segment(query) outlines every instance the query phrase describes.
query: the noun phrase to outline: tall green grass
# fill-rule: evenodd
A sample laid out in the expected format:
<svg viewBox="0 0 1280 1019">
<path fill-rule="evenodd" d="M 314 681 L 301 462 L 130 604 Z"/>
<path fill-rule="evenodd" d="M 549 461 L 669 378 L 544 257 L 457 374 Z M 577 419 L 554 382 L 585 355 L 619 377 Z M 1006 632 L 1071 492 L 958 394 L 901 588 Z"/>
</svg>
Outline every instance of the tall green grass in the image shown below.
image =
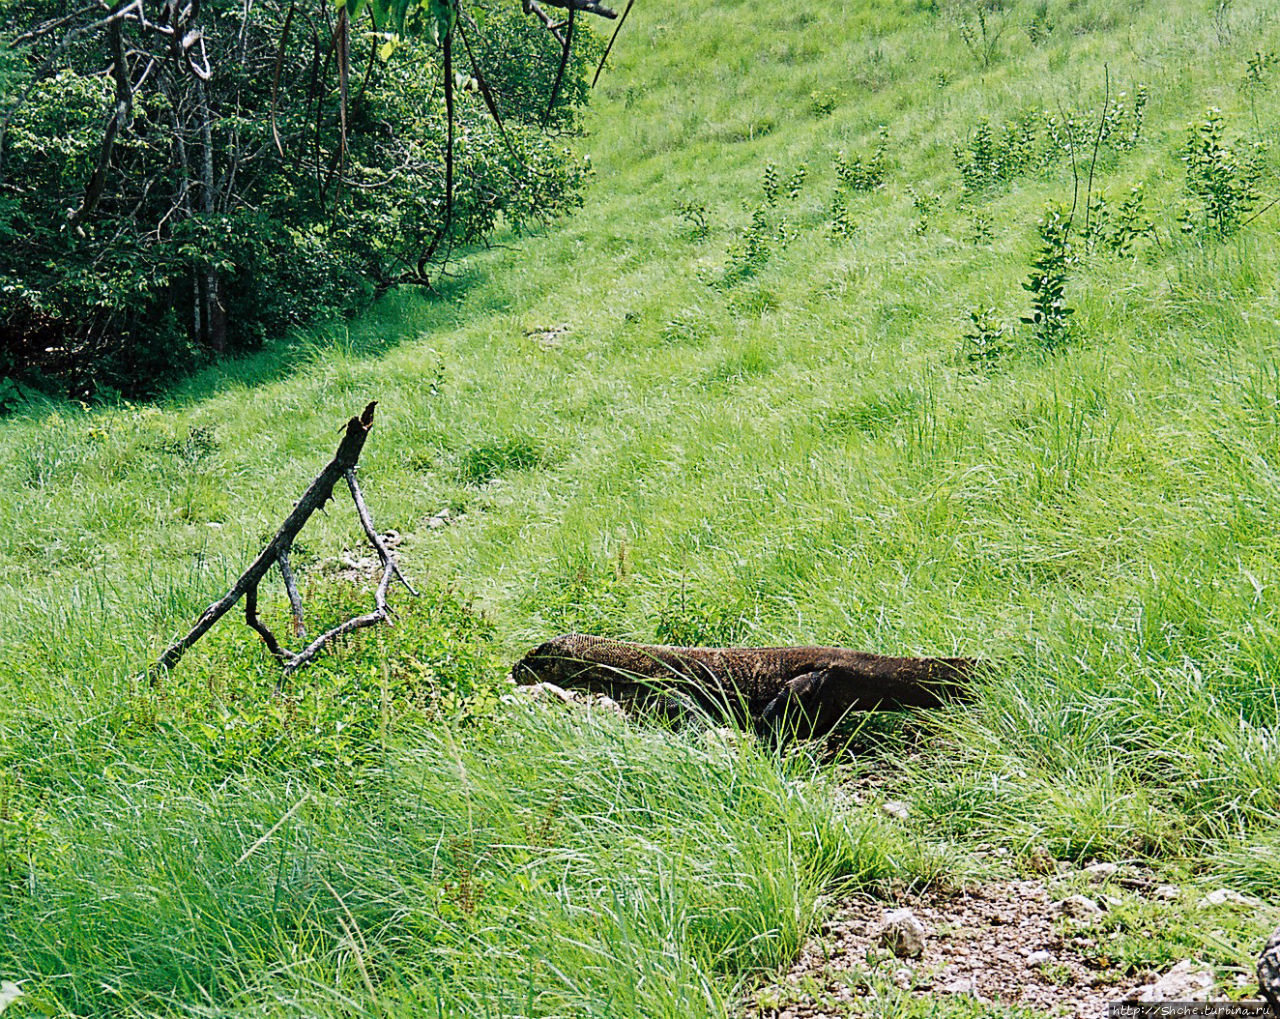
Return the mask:
<svg viewBox="0 0 1280 1019">
<path fill-rule="evenodd" d="M 55 997 L 76 1014 L 369 1014 L 677 1016 L 722 1015 L 733 974 L 773 968 L 795 955 L 814 915 L 817 895 L 837 879 L 860 888 L 885 880 L 918 855 L 872 817 L 852 819 L 837 810 L 831 776 L 780 764 L 747 739 L 728 739 L 713 731 L 681 737 L 636 729 L 607 714 L 584 717 L 528 707 L 463 732 L 437 726 L 388 751 L 382 764 L 328 790 L 293 776 L 250 770 L 213 781 L 160 743 L 144 765 L 128 752 L 109 753 L 92 783 L 73 781 L 45 809 L 43 836 L 20 894 L 9 894 L 0 939 L 0 972 L 22 972 L 30 995 Z"/>
<path fill-rule="evenodd" d="M 0 423 L 0 851 L 0 979 L 27 978 L 79 1014 L 453 1012 L 537 1014 L 718 1014 L 741 977 L 793 953 L 829 878 L 924 881 L 963 871 L 976 844 L 1073 858 L 1139 858 L 1174 876 L 1232 884 L 1277 904 L 1270 874 L 1280 831 L 1276 590 L 1280 590 L 1280 254 L 1274 209 L 1229 239 L 1180 231 L 1187 127 L 1217 105 L 1232 140 L 1276 142 L 1277 113 L 1241 89 L 1250 56 L 1280 50 L 1275 5 L 1235 0 L 1221 21 L 1201 4 L 1016 3 L 990 69 L 972 60 L 945 5 L 854 2 L 806 11 L 736 0 L 708 9 L 635 9 L 583 139 L 599 178 L 582 213 L 535 236 L 471 257 L 434 297 L 394 293 L 366 316 L 212 369 L 156 406 L 37 404 Z M 695 738 L 527 713 L 500 702 L 502 667 L 540 639 L 569 629 L 690 643 L 839 643 L 896 653 L 980 654 L 997 663 L 971 708 L 869 725 L 840 765 L 911 804 L 905 837 L 832 788 L 833 774 Z M 391 629 L 358 635 L 274 700 L 272 663 L 236 620 L 227 620 L 155 691 L 136 680 L 144 665 L 237 575 L 332 452 L 340 423 L 372 397 L 381 401 L 362 480 L 379 525 L 402 531 L 405 568 L 429 594 Z M 1113 204 L 1142 182 L 1157 233 L 1128 257 L 1083 250 L 1068 278 L 1074 335 L 1049 355 L 1018 333 L 993 370 L 973 371 L 960 339 L 976 306 L 1017 322 L 1043 204 L 1073 197 L 1067 158 L 966 198 L 952 153 L 986 119 L 1101 107 L 1104 81 L 1151 96 L 1139 145 L 1100 158 L 1094 184 Z M 364 542 L 355 517 L 337 504 L 306 531 L 297 561 L 317 622 L 354 609 L 368 594 L 334 574 L 335 558 Z M 837 154 L 865 154 L 888 129 L 886 185 L 846 196 L 849 236 L 831 230 Z M 1131 957 L 1152 965 L 1175 949 L 1242 964 L 1202 923 Z M 791 237 L 741 272 L 733 264 L 760 210 Z M 764 206 L 764 166 L 807 174 L 798 194 Z M 467 856 L 486 890 L 473 912 L 456 905 Z M 236 859 L 308 793 L 295 815 L 241 864 Z M 532 846 L 542 814 L 555 802 L 555 843 Z M 689 202 L 706 207 L 705 234 L 679 212 Z M 433 530 L 425 521 L 446 506 L 455 523 Z M 1263 187 L 1280 177 L 1273 146 Z"/>
</svg>

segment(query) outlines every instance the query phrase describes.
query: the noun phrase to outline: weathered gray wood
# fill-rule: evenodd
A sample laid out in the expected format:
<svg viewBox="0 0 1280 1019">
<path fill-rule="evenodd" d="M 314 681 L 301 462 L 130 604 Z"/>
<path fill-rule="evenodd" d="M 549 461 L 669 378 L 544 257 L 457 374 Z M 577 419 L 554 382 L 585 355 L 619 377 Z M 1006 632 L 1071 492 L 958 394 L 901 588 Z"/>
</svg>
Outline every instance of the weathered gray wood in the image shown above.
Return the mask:
<svg viewBox="0 0 1280 1019">
<path fill-rule="evenodd" d="M 302 638 L 306 634 L 303 607 L 292 568 L 288 549 L 279 556 L 278 564 L 281 575 L 291 607 L 293 628 L 295 638 Z"/>
<path fill-rule="evenodd" d="M 322 647 L 335 638 L 360 627 L 386 620 L 391 614 L 385 597 L 392 577 L 398 577 L 411 593 L 417 594 L 400 573 L 394 559 L 376 530 L 355 478 L 355 470 L 374 419 L 376 402 L 370 402 L 359 416 L 350 419 L 334 457 L 307 488 L 273 538 L 226 593 L 203 612 L 189 632 L 168 647 L 147 673 L 153 685 L 224 615 L 244 597 L 246 623 L 261 636 L 270 653 L 280 662 L 287 674 L 313 659 Z M 364 530 L 385 568 L 376 596 L 376 608 L 372 613 L 349 620 L 319 636 L 297 654 L 282 647 L 276 637 L 257 615 L 257 588 L 272 566 L 278 564 L 290 599 L 296 636 L 303 635 L 301 601 L 289 562 L 289 552 L 296 537 L 314 513 L 332 499 L 334 486 L 344 478 L 348 483 Z"/>
</svg>

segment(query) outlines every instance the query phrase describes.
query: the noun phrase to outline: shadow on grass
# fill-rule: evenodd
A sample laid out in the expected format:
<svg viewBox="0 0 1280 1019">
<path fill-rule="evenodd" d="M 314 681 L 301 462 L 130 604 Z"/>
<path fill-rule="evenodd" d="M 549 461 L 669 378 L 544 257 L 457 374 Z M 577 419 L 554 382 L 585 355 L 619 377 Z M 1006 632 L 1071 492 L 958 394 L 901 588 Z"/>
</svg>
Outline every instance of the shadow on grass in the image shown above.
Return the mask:
<svg viewBox="0 0 1280 1019">
<path fill-rule="evenodd" d="M 485 314 L 501 300 L 472 304 L 460 315 L 460 302 L 489 278 L 481 268 L 469 267 L 439 279 L 431 290 L 424 287 L 404 287 L 395 289 L 348 315 L 324 319 L 296 327 L 288 335 L 268 341 L 258 349 L 233 353 L 159 386 L 153 396 L 125 397 L 110 389 L 91 404 L 78 404 L 87 410 L 111 410 L 127 399 L 129 405 L 162 405 L 177 409 L 198 404 L 233 388 L 255 388 L 288 379 L 333 352 L 350 358 L 371 358 L 384 355 L 431 332 L 457 327 L 464 319 Z M 23 386 L 20 401 L 0 417 L 0 421 L 11 423 L 35 420 L 77 403 L 69 398 Z"/>
<path fill-rule="evenodd" d="M 439 279 L 431 291 L 419 286 L 394 289 L 348 317 L 335 318 L 297 328 L 290 337 L 270 341 L 258 350 L 228 357 L 202 369 L 159 393 L 155 401 L 178 407 L 201 403 L 232 387 L 252 388 L 287 379 L 330 352 L 357 358 L 379 357 L 426 333 L 459 325 L 459 301 L 484 278 L 478 270 L 470 269 Z M 467 314 L 475 314 L 480 310 L 471 308 Z"/>
</svg>

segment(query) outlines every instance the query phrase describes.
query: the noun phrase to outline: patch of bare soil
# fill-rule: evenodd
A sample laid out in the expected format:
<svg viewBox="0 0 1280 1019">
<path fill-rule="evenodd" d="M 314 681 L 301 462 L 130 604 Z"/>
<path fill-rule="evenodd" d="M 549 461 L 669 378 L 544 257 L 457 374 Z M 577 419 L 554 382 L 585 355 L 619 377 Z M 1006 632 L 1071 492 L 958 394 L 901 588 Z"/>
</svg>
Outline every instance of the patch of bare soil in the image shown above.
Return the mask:
<svg viewBox="0 0 1280 1019">
<path fill-rule="evenodd" d="M 884 1009 L 871 995 L 870 970 L 892 974 L 892 983 L 913 996 L 969 995 L 975 1002 L 1020 1006 L 1041 1014 L 1093 1019 L 1105 1015 L 1107 1003 L 1128 997 L 1146 981 L 1092 968 L 1086 960 L 1087 939 L 1062 935 L 1063 912 L 1078 904 L 1057 902 L 1045 880 L 1003 880 L 963 891 L 933 890 L 892 903 L 861 896 L 843 901 L 780 983 L 760 993 L 747 1013 L 770 1019 L 820 1019 L 824 1016 L 875 1015 Z M 923 951 L 919 958 L 895 959 L 881 939 L 888 915 L 908 907 L 924 928 Z"/>
</svg>

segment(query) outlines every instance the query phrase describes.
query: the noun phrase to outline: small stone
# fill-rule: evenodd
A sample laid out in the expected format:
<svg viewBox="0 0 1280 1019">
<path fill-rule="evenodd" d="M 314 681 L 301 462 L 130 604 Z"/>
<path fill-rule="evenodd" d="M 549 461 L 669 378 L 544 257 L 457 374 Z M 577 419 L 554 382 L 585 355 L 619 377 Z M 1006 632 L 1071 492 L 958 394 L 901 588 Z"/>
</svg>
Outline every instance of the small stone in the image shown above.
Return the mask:
<svg viewBox="0 0 1280 1019">
<path fill-rule="evenodd" d="M 24 996 L 20 983 L 6 980 L 0 982 L 0 1012 L 2 1012 L 10 1005 L 17 1001 Z"/>
<path fill-rule="evenodd" d="M 1204 896 L 1198 903 L 1199 908 L 1207 908 L 1220 906 L 1226 904 L 1257 907 L 1262 905 L 1259 901 L 1229 889 L 1217 889 Z"/>
<path fill-rule="evenodd" d="M 1083 871 L 1090 883 L 1103 883 L 1116 875 L 1119 870 L 1118 864 L 1107 862 L 1098 862 L 1085 867 Z"/>
<path fill-rule="evenodd" d="M 880 943 L 900 958 L 920 958 L 924 953 L 925 927 L 910 909 L 901 909 L 889 913 L 885 919 L 885 924 L 880 935 Z"/>
<path fill-rule="evenodd" d="M 1215 984 L 1212 970 L 1202 964 L 1189 960 L 1184 960 L 1153 982 L 1132 992 L 1129 999 L 1146 1002 L 1163 1001 L 1206 1001 Z"/>
<path fill-rule="evenodd" d="M 624 710 L 618 702 L 606 695 L 598 695 L 591 702 L 593 706 L 625 718 L 626 714 Z"/>
<path fill-rule="evenodd" d="M 543 682 L 519 688 L 524 691 L 526 695 L 536 700 L 556 700 L 566 704 L 574 703 L 576 699 L 572 693 L 550 682 Z"/>
<path fill-rule="evenodd" d="M 906 820 L 909 815 L 909 807 L 905 802 L 897 800 L 886 801 L 880 808 L 886 814 L 900 820 Z"/>
<path fill-rule="evenodd" d="M 1055 868 L 1055 861 L 1045 846 L 1035 846 L 1028 853 L 1027 860 L 1029 868 L 1035 873 L 1044 875 L 1053 872 Z"/>
<path fill-rule="evenodd" d="M 914 983 L 914 972 L 909 968 L 903 967 L 898 969 L 894 972 L 892 980 L 895 985 L 902 989 L 907 990 L 911 989 Z"/>
<path fill-rule="evenodd" d="M 943 993 L 961 994 L 968 994 L 973 992 L 973 980 L 964 976 L 950 981 L 939 988 Z"/>
<path fill-rule="evenodd" d="M 1173 901 L 1181 898 L 1181 890 L 1178 886 L 1169 884 L 1164 884 L 1156 887 L 1152 893 L 1153 898 L 1169 901 Z"/>
<path fill-rule="evenodd" d="M 1028 968 L 1039 968 L 1049 963 L 1052 959 L 1052 953 L 1044 950 L 1030 952 L 1026 959 L 1026 964 Z"/>
<path fill-rule="evenodd" d="M 1083 895 L 1073 895 L 1054 904 L 1057 910 L 1066 915 L 1079 918 L 1098 914 L 1102 911 L 1097 902 L 1090 898 Z"/>
</svg>

